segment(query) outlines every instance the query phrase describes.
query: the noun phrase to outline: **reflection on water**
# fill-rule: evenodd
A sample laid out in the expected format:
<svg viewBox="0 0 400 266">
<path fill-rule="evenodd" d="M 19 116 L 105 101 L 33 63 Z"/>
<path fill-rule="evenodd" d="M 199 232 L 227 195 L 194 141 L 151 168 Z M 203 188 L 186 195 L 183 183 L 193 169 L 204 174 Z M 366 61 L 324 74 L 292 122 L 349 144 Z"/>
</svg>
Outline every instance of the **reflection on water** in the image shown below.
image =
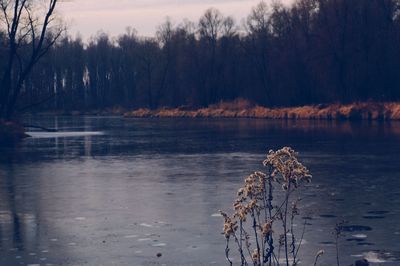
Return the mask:
<svg viewBox="0 0 400 266">
<path fill-rule="evenodd" d="M 0 148 L 0 265 L 48 264 L 59 265 L 224 265 L 224 240 L 221 234 L 221 217 L 216 213 L 220 209 L 230 209 L 232 201 L 243 177 L 255 170 L 262 170 L 261 162 L 268 150 L 290 145 L 300 152 L 301 158 L 314 174 L 314 181 L 304 192 L 302 217 L 307 217 L 308 224 L 301 256 L 304 265 L 309 265 L 318 250 L 325 249 L 325 254 L 321 259 L 321 265 L 334 265 L 335 248 L 332 232 L 337 222 L 348 221 L 342 228 L 345 234 L 340 243 L 342 262 L 345 266 L 363 257 L 375 263 L 385 265 L 398 265 L 400 256 L 400 227 L 397 222 L 400 218 L 399 164 L 400 124 L 347 123 L 306 121 L 294 122 L 241 119 L 237 120 L 133 119 L 94 117 L 42 117 L 33 119 L 27 118 L 28 123 L 58 129 L 57 133 L 33 132 L 34 137 L 13 148 Z"/>
</svg>

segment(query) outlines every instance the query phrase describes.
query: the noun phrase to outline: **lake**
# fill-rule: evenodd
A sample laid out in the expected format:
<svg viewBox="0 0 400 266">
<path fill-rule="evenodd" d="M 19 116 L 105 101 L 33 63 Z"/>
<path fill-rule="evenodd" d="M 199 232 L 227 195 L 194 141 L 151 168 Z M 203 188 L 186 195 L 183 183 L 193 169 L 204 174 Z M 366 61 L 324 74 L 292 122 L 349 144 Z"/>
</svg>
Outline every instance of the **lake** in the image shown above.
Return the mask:
<svg viewBox="0 0 400 266">
<path fill-rule="evenodd" d="M 290 146 L 300 153 L 299 158 L 313 173 L 313 182 L 302 190 L 303 198 L 300 207 L 300 217 L 310 217 L 300 252 L 301 265 L 311 265 L 318 250 L 325 249 L 325 254 L 320 260 L 320 265 L 335 265 L 334 227 L 337 222 L 346 221 L 345 234 L 340 240 L 340 253 L 342 265 L 349 265 L 364 256 L 375 265 L 400 265 L 400 123 L 360 123 L 319 121 L 277 121 L 250 119 L 126 119 L 119 117 L 55 117 L 39 116 L 23 118 L 27 123 L 58 129 L 57 133 L 31 132 L 32 136 L 16 147 L 0 147 L 0 265 L 227 265 L 224 252 L 225 242 L 222 232 L 223 219 L 217 215 L 219 209 L 230 211 L 237 190 L 247 175 L 257 170 L 263 170 L 262 162 L 269 150 Z"/>
</svg>

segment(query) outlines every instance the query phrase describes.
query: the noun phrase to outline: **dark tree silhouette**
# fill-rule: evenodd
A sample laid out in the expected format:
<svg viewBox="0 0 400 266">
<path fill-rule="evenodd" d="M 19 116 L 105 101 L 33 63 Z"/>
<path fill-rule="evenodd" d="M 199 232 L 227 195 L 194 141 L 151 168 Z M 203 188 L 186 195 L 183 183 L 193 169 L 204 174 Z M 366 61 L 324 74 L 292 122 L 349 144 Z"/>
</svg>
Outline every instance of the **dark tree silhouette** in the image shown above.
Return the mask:
<svg viewBox="0 0 400 266">
<path fill-rule="evenodd" d="M 54 14 L 55 8 L 57 4 L 58 0 L 47 0 L 47 5 L 44 10 L 39 10 L 42 5 L 39 1 L 17 0 L 0 0 L 0 7 L 1 14 L 0 27 L 2 31 L 2 57 L 5 61 L 1 65 L 0 73 L 1 77 L 0 84 L 0 118 L 10 118 L 13 114 L 17 101 L 25 82 L 33 68 L 44 55 L 48 52 L 51 47 L 61 35 L 63 31 L 60 27 L 55 28 L 54 23 L 55 19 Z"/>
<path fill-rule="evenodd" d="M 262 105 L 275 106 L 292 106 L 336 102 L 368 101 L 400 101 L 400 0 L 297 0 L 290 7 L 277 2 L 270 4 L 262 2 L 255 6 L 241 25 L 215 9 L 207 9 L 197 23 L 185 20 L 181 23 L 174 23 L 169 19 L 159 26 L 155 38 L 141 38 L 132 29 L 115 39 L 103 34 L 96 35 L 86 44 L 79 39 L 63 38 L 54 45 L 25 80 L 18 107 L 34 106 L 38 109 L 69 110 L 86 110 L 111 108 L 117 106 L 128 108 L 150 108 L 171 107 L 194 108 L 241 97 Z M 9 50 L 8 31 L 0 31 L 2 58 Z M 39 106 L 34 104 L 53 94 L 57 95 L 54 99 Z M 12 80 L 17 76 L 18 59 L 14 58 Z M 29 40 L 19 45 L 27 51 Z M 0 60 L 0 66 L 5 69 L 6 61 Z M 2 109 L 6 105 L 2 96 Z"/>
</svg>

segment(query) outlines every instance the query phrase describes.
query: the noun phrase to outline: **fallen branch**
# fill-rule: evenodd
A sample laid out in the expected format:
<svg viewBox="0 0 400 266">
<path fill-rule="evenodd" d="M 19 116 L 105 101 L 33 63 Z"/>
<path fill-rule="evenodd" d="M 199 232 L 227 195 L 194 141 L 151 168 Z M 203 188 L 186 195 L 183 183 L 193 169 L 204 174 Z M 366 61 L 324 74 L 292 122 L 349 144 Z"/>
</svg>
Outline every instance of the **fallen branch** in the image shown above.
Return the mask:
<svg viewBox="0 0 400 266">
<path fill-rule="evenodd" d="M 40 126 L 25 124 L 23 124 L 23 127 L 28 128 L 40 129 L 41 130 L 47 132 L 57 132 L 57 130 L 55 129 L 51 129 Z"/>
</svg>

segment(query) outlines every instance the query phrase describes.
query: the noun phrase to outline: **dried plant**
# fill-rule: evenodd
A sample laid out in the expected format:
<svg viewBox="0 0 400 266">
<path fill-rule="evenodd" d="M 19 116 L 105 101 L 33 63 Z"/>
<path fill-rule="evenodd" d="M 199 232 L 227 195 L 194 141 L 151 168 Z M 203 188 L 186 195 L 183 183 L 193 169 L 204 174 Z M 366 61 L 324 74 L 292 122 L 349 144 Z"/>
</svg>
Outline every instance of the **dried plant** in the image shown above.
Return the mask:
<svg viewBox="0 0 400 266">
<path fill-rule="evenodd" d="M 324 250 L 320 250 L 316 255 L 315 260 L 313 265 L 316 266 L 319 258 L 320 257 L 326 252 Z"/>
<path fill-rule="evenodd" d="M 295 192 L 302 183 L 311 181 L 312 177 L 308 169 L 298 161 L 296 152 L 287 146 L 279 150 L 269 152 L 263 163 L 269 173 L 255 172 L 245 179 L 244 186 L 239 189 L 234 204 L 234 214 L 231 216 L 221 211 L 224 221 L 223 233 L 226 239 L 226 258 L 230 265 L 234 265 L 230 255 L 231 240 L 233 240 L 240 257 L 240 265 L 253 265 L 257 266 L 266 265 L 298 265 L 298 255 L 303 239 L 306 223 L 304 222 L 303 231 L 299 240 L 296 239 L 294 230 L 295 220 L 299 213 L 298 205 L 300 201 L 299 197 L 293 200 Z M 281 192 L 275 200 L 274 190 L 278 188 Z M 316 259 L 323 254 L 319 252 Z M 281 260 L 281 250 L 284 254 Z"/>
<path fill-rule="evenodd" d="M 336 224 L 336 225 L 333 232 L 335 239 L 336 258 L 337 266 L 340 266 L 339 251 L 339 241 L 340 239 L 343 235 L 343 227 L 346 223 L 346 221 L 342 221 L 337 223 Z"/>
</svg>

